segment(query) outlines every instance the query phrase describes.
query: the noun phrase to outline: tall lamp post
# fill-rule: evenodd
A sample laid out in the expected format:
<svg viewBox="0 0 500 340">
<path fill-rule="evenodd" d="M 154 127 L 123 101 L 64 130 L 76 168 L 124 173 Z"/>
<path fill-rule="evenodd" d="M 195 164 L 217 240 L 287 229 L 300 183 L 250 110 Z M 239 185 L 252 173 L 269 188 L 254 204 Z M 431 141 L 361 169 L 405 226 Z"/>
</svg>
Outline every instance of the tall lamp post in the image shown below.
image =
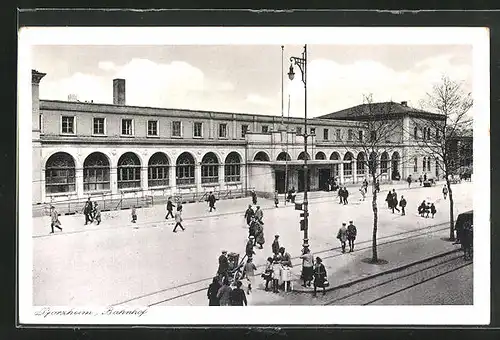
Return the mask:
<svg viewBox="0 0 500 340">
<path fill-rule="evenodd" d="M 304 101 L 305 105 L 304 124 L 304 154 L 305 152 L 304 161 L 304 198 L 303 202 L 304 220 L 304 226 L 303 230 L 304 232 L 303 247 L 305 248 L 309 247 L 308 240 L 308 183 L 309 185 L 308 176 L 308 168 L 307 163 L 308 159 L 307 144 L 307 139 L 309 135 L 307 128 L 307 44 L 306 44 L 302 53 L 302 57 L 291 57 L 290 59 L 291 63 L 288 75 L 290 80 L 293 80 L 295 75 L 293 68 L 294 63 L 300 69 L 302 77 L 302 81 L 304 85 L 304 95 L 305 93 Z"/>
</svg>

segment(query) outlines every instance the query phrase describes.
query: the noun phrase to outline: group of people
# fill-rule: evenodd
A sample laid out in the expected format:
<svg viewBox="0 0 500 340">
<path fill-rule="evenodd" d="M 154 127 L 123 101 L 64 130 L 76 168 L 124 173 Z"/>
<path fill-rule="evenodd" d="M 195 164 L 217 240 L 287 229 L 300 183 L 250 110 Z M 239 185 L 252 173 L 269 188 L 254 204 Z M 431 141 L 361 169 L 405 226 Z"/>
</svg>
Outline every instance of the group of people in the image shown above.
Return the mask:
<svg viewBox="0 0 500 340">
<path fill-rule="evenodd" d="M 253 252 L 253 247 L 258 244 L 261 250 L 263 247 L 264 242 L 265 244 L 264 231 L 263 212 L 260 207 L 261 206 L 256 206 L 255 212 L 250 204 L 244 214 L 248 228 L 249 235 L 247 245 L 246 252 L 247 256 L 251 256 Z"/>
<path fill-rule="evenodd" d="M 175 216 L 173 212 L 175 206 L 172 200 L 172 197 L 168 197 L 166 205 L 166 209 L 167 213 L 165 217 L 166 221 L 170 217 L 174 218 L 175 222 L 173 233 L 177 232 L 177 228 L 180 227 L 184 232 L 185 228 L 182 224 L 183 219 L 182 216 L 183 207 L 182 202 L 179 201 L 177 204 L 177 208 L 175 214 Z"/>
<path fill-rule="evenodd" d="M 388 206 L 388 208 L 392 210 L 392 214 L 396 210 L 402 214 L 402 215 L 406 215 L 405 210 L 407 203 L 406 199 L 402 195 L 400 201 L 398 201 L 397 193 L 396 192 L 394 188 L 392 191 L 389 191 L 386 197 L 386 201 Z M 401 208 L 401 211 L 398 207 L 398 204 Z"/>
<path fill-rule="evenodd" d="M 272 245 L 273 256 L 267 258 L 266 268 L 264 272 L 261 276 L 265 281 L 265 290 L 268 291 L 269 287 L 269 283 L 272 283 L 272 291 L 277 293 L 281 287 L 286 291 L 291 290 L 291 267 L 292 269 L 291 255 L 284 249 L 286 248 L 280 246 L 279 241 L 279 235 L 276 235 Z"/>
<path fill-rule="evenodd" d="M 99 207 L 97 202 L 92 202 L 90 196 L 84 205 L 83 212 L 85 216 L 85 225 L 87 225 L 90 221 L 90 223 L 97 222 L 97 225 L 99 225 L 101 221 L 101 212 L 100 207 Z"/>
<path fill-rule="evenodd" d="M 318 256 L 314 262 L 314 257 L 310 250 L 308 246 L 304 246 L 302 253 L 300 257 L 303 261 L 301 278 L 303 281 L 303 287 L 310 287 L 312 281 L 313 285 L 314 291 L 313 295 L 316 296 L 317 288 L 323 288 L 323 296 L 326 292 L 325 288 L 330 285 L 327 279 L 327 274 L 325 266 L 322 263 L 322 259 Z"/>
<path fill-rule="evenodd" d="M 209 306 L 247 306 L 248 302 L 245 293 L 242 288 L 242 282 L 237 280 L 235 288 L 231 288 L 228 278 L 224 278 L 221 285 L 218 277 L 214 277 L 213 282 L 209 285 L 207 293 L 207 297 L 209 301 Z"/>
<path fill-rule="evenodd" d="M 348 191 L 346 187 L 345 186 L 339 188 L 337 193 L 339 198 L 340 198 L 339 204 L 342 204 L 347 205 L 348 203 L 349 192 Z"/>
<path fill-rule="evenodd" d="M 432 203 L 426 202 L 424 199 L 420 205 L 417 210 L 419 215 L 422 217 L 429 217 L 429 212 L 432 216 L 433 219 L 437 211 L 435 206 L 434 203 Z"/>
<path fill-rule="evenodd" d="M 349 244 L 349 252 L 353 252 L 354 250 L 354 246 L 355 240 L 357 236 L 357 229 L 355 225 L 354 226 L 353 221 L 349 221 L 349 224 L 346 228 L 346 223 L 344 222 L 340 228 L 337 234 L 337 239 L 340 241 L 341 245 L 342 253 L 346 253 L 346 242 L 350 243 Z"/>
</svg>

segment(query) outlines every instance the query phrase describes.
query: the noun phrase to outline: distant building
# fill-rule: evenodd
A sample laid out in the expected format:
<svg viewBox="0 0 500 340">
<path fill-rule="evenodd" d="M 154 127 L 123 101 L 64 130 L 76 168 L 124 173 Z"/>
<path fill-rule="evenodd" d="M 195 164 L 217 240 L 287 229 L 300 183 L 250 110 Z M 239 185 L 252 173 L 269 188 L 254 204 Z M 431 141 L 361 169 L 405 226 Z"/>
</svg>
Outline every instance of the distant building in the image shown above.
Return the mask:
<svg viewBox="0 0 500 340">
<path fill-rule="evenodd" d="M 127 106 L 125 100 L 125 80 L 116 78 L 113 82 L 114 104 L 104 104 L 49 100 L 39 100 L 39 83 L 46 74 L 32 71 L 33 129 L 33 203 L 83 198 L 88 196 L 117 195 L 124 197 L 133 197 L 137 195 L 189 195 L 198 197 L 208 191 L 233 192 L 254 189 L 259 195 L 270 196 L 276 189 L 281 193 L 292 186 L 298 191 L 303 191 L 305 184 L 303 176 L 303 158 L 309 157 L 309 190 L 323 190 L 331 177 L 336 178 L 342 184 L 359 183 L 368 177 L 366 162 L 368 158 L 360 149 L 355 137 L 364 133 L 359 121 L 363 118 L 347 114 L 348 109 L 308 120 L 308 150 L 304 153 L 303 118 L 291 118 L 281 125 L 281 117 L 249 114 Z M 439 173 L 433 159 L 414 156 L 416 144 L 410 131 L 410 117 L 417 116 L 426 119 L 437 119 L 437 115 L 408 107 L 405 103 L 376 103 L 381 106 L 392 105 L 393 119 L 400 121 L 401 128 L 387 141 L 388 151 L 381 154 L 380 178 L 383 183 L 398 176 L 404 180 L 408 174 Z"/>
</svg>

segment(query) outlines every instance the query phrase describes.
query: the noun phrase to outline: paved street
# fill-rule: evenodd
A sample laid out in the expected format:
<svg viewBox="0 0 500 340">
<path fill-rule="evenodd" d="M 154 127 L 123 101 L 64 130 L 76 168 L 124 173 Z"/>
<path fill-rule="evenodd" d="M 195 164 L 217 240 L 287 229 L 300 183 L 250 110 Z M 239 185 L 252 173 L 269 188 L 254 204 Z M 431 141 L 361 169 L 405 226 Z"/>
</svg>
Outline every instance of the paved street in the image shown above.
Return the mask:
<svg viewBox="0 0 500 340">
<path fill-rule="evenodd" d="M 138 210 L 139 224 L 133 225 L 130 221 L 130 210 L 104 213 L 101 226 L 94 225 L 84 229 L 82 215 L 60 217 L 65 231 L 49 236 L 48 218 L 34 218 L 33 233 L 34 266 L 33 271 L 34 305 L 87 306 L 127 303 L 151 304 L 159 301 L 148 297 L 157 292 L 164 292 L 163 301 L 196 289 L 204 293 L 207 285 L 217 269 L 217 259 L 223 249 L 243 254 L 248 232 L 242 214 L 251 199 L 218 201 L 218 210 L 210 216 L 204 203 L 185 204 L 185 231 L 172 233 L 173 221 L 164 221 L 164 208 L 160 206 Z M 339 205 L 337 198 L 323 196 L 312 200 L 310 206 L 310 242 L 313 253 L 321 253 L 337 247 L 336 232 L 342 221 L 353 219 L 358 228 L 358 244 L 370 241 L 372 222 L 371 195 L 363 203 L 359 198 L 359 193 L 352 188 L 348 206 Z M 442 186 L 401 190 L 396 186 L 399 198 L 403 193 L 408 202 L 407 217 L 389 212 L 384 201 L 389 187 L 383 187 L 379 197 L 379 238 L 386 238 L 392 235 L 446 222 L 448 218 L 449 202 L 442 200 L 441 191 Z M 272 208 L 272 201 L 260 199 L 259 203 L 264 209 L 264 229 L 266 241 L 263 250 L 256 249 L 255 264 L 261 267 L 271 252 L 271 244 L 276 233 L 280 234 L 280 242 L 294 258 L 300 255 L 303 234 L 299 229 L 299 211 L 295 211 L 292 206 Z M 454 184 L 455 214 L 472 208 L 472 183 Z M 423 199 L 435 201 L 438 212 L 434 219 L 418 217 L 416 207 Z M 189 301 L 181 303 L 194 304 L 206 303 L 205 299 Z"/>
</svg>

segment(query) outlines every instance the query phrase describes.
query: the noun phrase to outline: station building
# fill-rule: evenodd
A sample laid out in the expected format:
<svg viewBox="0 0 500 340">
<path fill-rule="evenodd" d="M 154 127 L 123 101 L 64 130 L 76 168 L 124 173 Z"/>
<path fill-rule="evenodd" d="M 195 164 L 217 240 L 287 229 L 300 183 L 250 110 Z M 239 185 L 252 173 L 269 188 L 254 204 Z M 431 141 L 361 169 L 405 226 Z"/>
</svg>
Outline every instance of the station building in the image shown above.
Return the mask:
<svg viewBox="0 0 500 340">
<path fill-rule="evenodd" d="M 33 204 L 104 197 L 163 196 L 179 195 L 201 197 L 208 192 L 246 192 L 253 189 L 261 196 L 270 197 L 276 190 L 281 193 L 292 187 L 300 192 L 304 190 L 303 157 L 308 157 L 309 181 L 308 186 L 311 191 L 324 189 L 329 178 L 336 178 L 343 185 L 355 184 L 369 178 L 366 163 L 368 156 L 361 151 L 357 142 L 365 134 L 355 116 L 347 114 L 349 109 L 315 118 L 308 119 L 308 149 L 304 150 L 304 119 L 262 115 L 130 106 L 126 105 L 125 79 L 113 79 L 113 104 L 48 100 L 39 100 L 39 86 L 45 74 L 32 70 L 32 100 Z M 394 118 L 399 121 L 401 127 L 387 142 L 387 152 L 380 153 L 380 182 L 406 178 L 409 174 L 418 177 L 424 174 L 439 176 L 439 171 L 434 158 L 418 155 L 416 140 L 421 132 L 411 133 L 411 117 L 426 119 L 442 119 L 438 115 L 411 108 L 405 102 L 399 103 L 389 102 L 376 105 L 392 105 Z"/>
</svg>

